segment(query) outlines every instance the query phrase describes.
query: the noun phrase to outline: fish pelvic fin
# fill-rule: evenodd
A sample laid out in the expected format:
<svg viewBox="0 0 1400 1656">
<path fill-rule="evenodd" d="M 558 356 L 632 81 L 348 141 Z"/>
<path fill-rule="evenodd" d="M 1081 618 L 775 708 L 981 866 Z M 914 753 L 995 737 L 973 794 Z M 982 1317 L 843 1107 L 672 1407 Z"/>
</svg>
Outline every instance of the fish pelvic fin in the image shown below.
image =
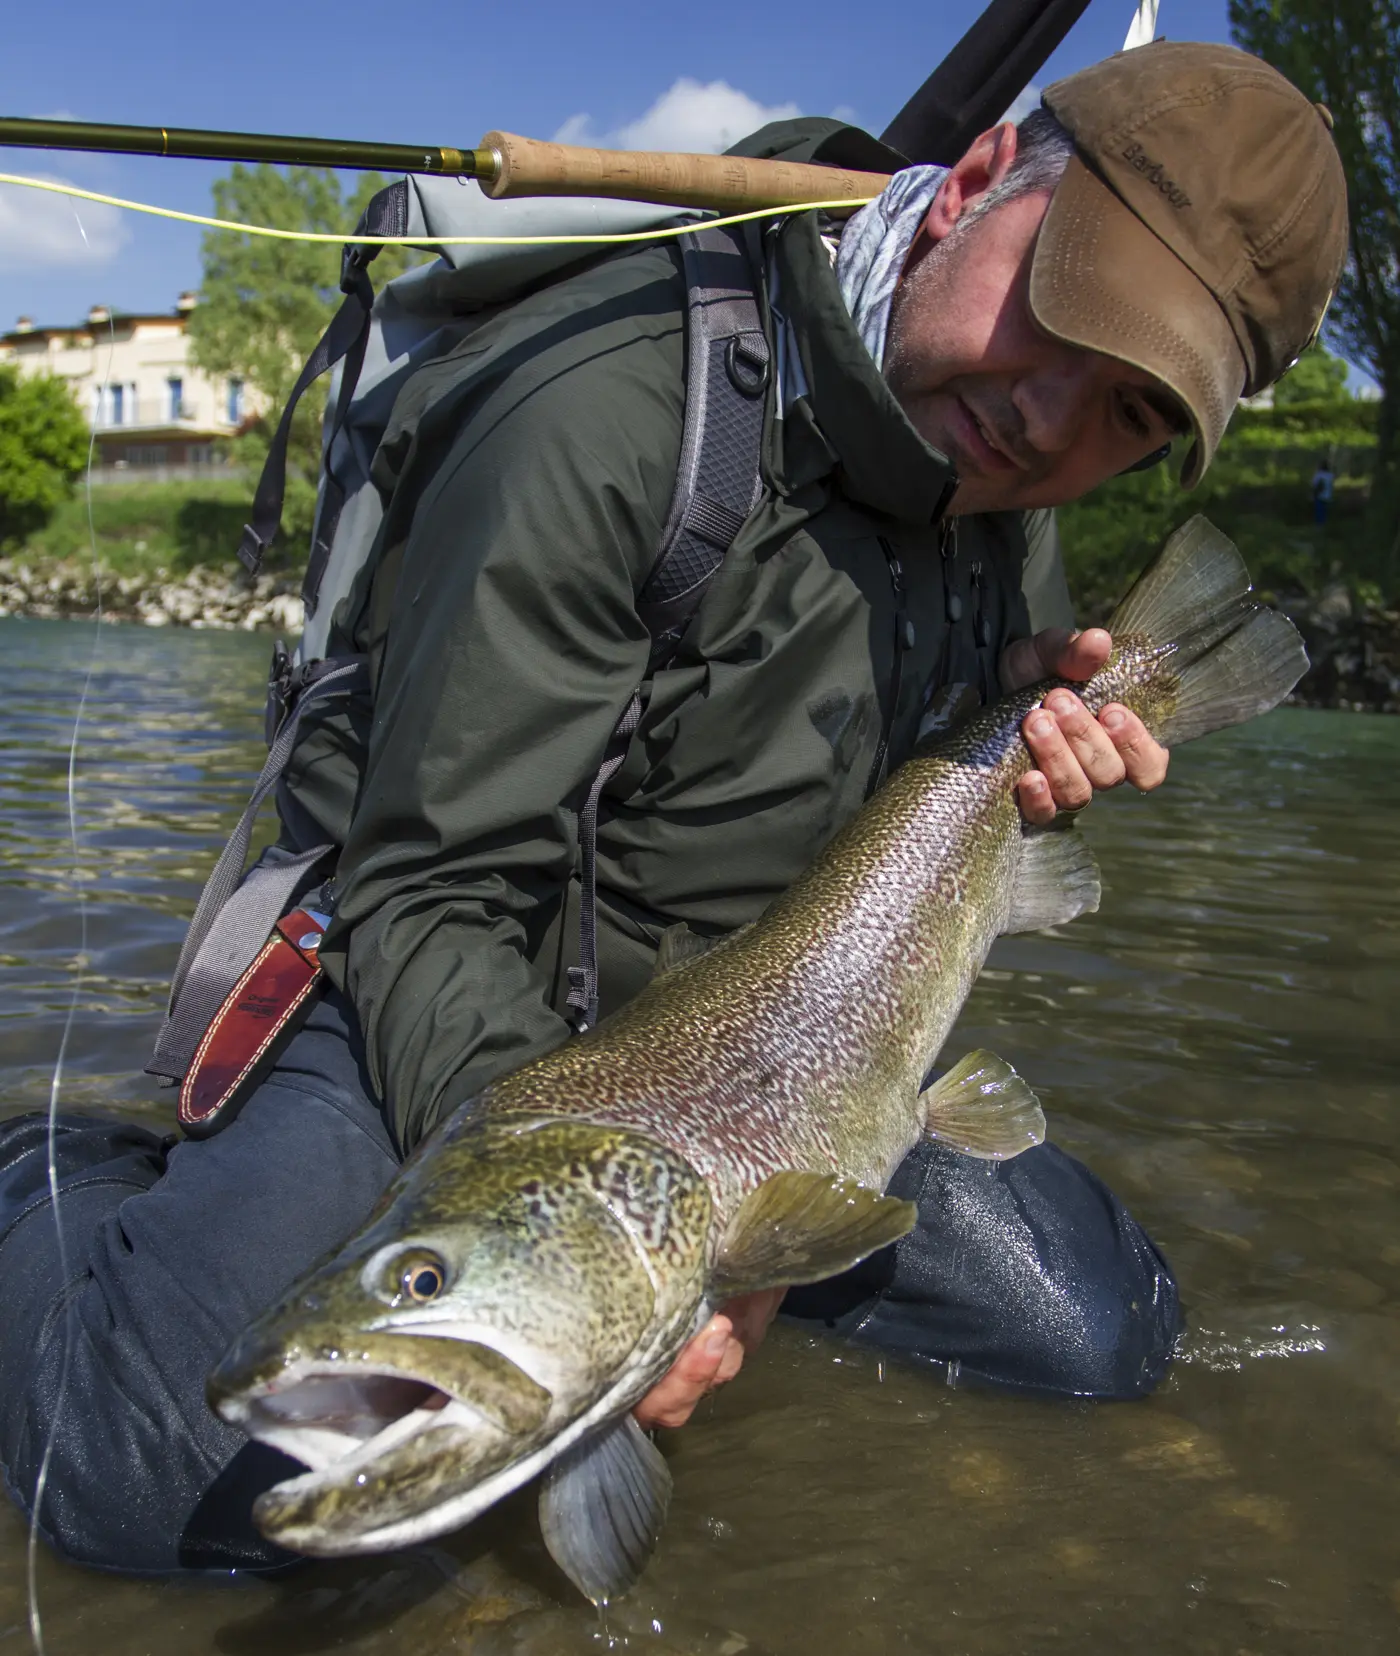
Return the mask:
<svg viewBox="0 0 1400 1656">
<path fill-rule="evenodd" d="M 547 1470 L 540 1489 L 539 1514 L 542 1536 L 553 1559 L 574 1585 L 595 1605 L 603 1605 L 621 1596 L 636 1582 L 649 1560 L 665 1520 L 673 1482 L 664 1458 L 629 1413 L 589 1436 L 560 1456 Z"/>
<path fill-rule="evenodd" d="M 744 1199 L 724 1235 L 709 1284 L 709 1297 L 719 1299 L 767 1288 L 815 1282 L 843 1271 L 912 1230 L 918 1218 L 915 1204 L 887 1196 L 854 1181 L 829 1174 L 787 1170 L 773 1175 Z"/>
<path fill-rule="evenodd" d="M 1279 704 L 1307 670 L 1308 660 L 1301 638 L 1290 622 L 1252 597 L 1249 574 L 1233 542 L 1199 514 L 1177 531 L 1120 604 L 1107 626 L 1115 638 L 1138 635 L 1159 646 L 1171 646 L 1169 670 L 1180 682 L 1172 705 L 1154 725 L 1154 735 L 1169 746 L 1254 717 Z"/>
<path fill-rule="evenodd" d="M 1084 913 L 1097 911 L 1102 893 L 1099 866 L 1080 831 L 1072 823 L 1041 829 L 1024 828 L 1020 844 L 1020 859 L 1011 912 L 1003 931 L 1007 933 L 1026 932 L 1063 924 Z"/>
<path fill-rule="evenodd" d="M 1044 1141 L 1046 1130 L 1044 1115 L 1035 1093 L 1011 1066 L 992 1053 L 979 1049 L 969 1053 L 925 1092 L 927 1134 L 968 1155 L 989 1160 L 1007 1160 Z"/>
</svg>

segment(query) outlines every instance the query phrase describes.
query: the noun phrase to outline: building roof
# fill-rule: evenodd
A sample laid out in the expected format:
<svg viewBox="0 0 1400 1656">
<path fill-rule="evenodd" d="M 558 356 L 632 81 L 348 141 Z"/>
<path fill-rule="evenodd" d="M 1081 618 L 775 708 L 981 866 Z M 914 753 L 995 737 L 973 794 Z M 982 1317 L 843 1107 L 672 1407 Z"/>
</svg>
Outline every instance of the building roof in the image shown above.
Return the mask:
<svg viewBox="0 0 1400 1656">
<path fill-rule="evenodd" d="M 183 293 L 173 309 L 160 312 L 136 312 L 114 311 L 103 305 L 92 305 L 85 320 L 77 323 L 41 325 L 26 317 L 20 317 L 14 328 L 0 335 L 0 346 L 18 347 L 31 340 L 91 334 L 96 329 L 130 329 L 144 323 L 184 323 L 199 301 L 194 293 Z"/>
</svg>

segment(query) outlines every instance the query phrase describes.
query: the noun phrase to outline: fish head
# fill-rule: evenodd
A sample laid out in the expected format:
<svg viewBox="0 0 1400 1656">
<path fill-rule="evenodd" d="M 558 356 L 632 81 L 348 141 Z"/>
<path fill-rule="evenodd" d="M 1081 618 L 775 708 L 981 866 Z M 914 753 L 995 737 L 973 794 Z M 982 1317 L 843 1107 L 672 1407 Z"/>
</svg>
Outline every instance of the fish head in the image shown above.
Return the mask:
<svg viewBox="0 0 1400 1656">
<path fill-rule="evenodd" d="M 553 1459 L 593 1418 L 624 1411 L 657 1377 L 692 1327 L 702 1296 L 712 1205 L 705 1181 L 657 1140 L 622 1128 L 557 1118 L 470 1118 L 448 1122 L 407 1164 L 363 1229 L 252 1324 L 213 1370 L 207 1387 L 210 1405 L 225 1419 L 311 1468 L 259 1496 L 253 1515 L 264 1535 L 294 1550 L 320 1554 L 372 1552 L 423 1540 L 465 1523 Z"/>
</svg>

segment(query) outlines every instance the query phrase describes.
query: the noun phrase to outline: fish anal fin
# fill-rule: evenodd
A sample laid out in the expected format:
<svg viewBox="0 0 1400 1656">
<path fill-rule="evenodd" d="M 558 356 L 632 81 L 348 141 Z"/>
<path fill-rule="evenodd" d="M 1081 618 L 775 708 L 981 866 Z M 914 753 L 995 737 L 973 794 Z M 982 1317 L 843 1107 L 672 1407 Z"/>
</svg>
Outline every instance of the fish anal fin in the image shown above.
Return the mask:
<svg viewBox="0 0 1400 1656">
<path fill-rule="evenodd" d="M 1034 1092 L 1009 1064 L 986 1050 L 974 1050 L 942 1076 L 925 1092 L 927 1133 L 955 1150 L 983 1159 L 1005 1161 L 1044 1141 L 1046 1127 L 1043 1112 Z"/>
<path fill-rule="evenodd" d="M 649 1560 L 664 1522 L 672 1488 L 671 1474 L 662 1456 L 629 1413 L 564 1452 L 548 1469 L 540 1487 L 539 1514 L 542 1536 L 553 1560 L 585 1597 L 598 1606 L 617 1599 L 635 1583 Z"/>
<path fill-rule="evenodd" d="M 886 1196 L 859 1183 L 830 1174 L 789 1170 L 773 1175 L 744 1199 L 724 1235 L 709 1286 L 710 1297 L 720 1299 L 765 1288 L 814 1282 L 843 1271 L 912 1230 L 918 1216 L 915 1204 Z"/>
<path fill-rule="evenodd" d="M 1084 913 L 1097 911 L 1101 894 L 1101 880 L 1097 861 L 1078 829 L 1071 826 L 1024 830 L 1022 834 L 1018 872 L 1011 913 L 1003 930 L 1007 933 L 1034 931 L 1068 922 Z"/>
</svg>

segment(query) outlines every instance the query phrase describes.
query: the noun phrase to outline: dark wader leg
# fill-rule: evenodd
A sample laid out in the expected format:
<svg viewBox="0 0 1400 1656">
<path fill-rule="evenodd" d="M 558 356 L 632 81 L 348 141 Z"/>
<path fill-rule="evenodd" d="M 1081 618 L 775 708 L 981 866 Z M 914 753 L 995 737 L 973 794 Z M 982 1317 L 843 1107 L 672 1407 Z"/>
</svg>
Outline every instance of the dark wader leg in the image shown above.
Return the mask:
<svg viewBox="0 0 1400 1656">
<path fill-rule="evenodd" d="M 1079 1162 L 1047 1143 L 1001 1165 L 975 1160 L 926 1141 L 898 1168 L 889 1192 L 919 1204 L 920 1223 L 907 1237 L 836 1279 L 788 1292 L 782 1314 L 825 1325 L 854 1341 L 917 1360 L 956 1365 L 958 1376 L 1026 1390 L 1127 1399 L 1151 1392 L 1165 1372 L 1181 1321 L 1173 1273 L 1152 1242 L 1102 1182 Z"/>
<path fill-rule="evenodd" d="M 57 1406 L 66 1330 L 74 1336 L 40 1523 L 46 1538 L 75 1561 L 134 1571 L 270 1566 L 289 1557 L 259 1538 L 248 1517 L 253 1496 L 293 1470 L 296 1464 L 220 1422 L 204 1403 L 204 1377 L 241 1327 L 363 1220 L 398 1163 L 339 999 L 328 996 L 288 1048 L 279 1067 L 228 1127 L 209 1141 L 176 1144 L 136 1127 L 63 1116 L 58 1137 L 59 1206 L 67 1245 L 68 1282 L 60 1269 L 47 1173 L 46 1122 L 34 1115 L 0 1124 L 0 1460 L 10 1492 L 27 1513 Z"/>
<path fill-rule="evenodd" d="M 317 1009 L 274 1073 L 229 1127 L 208 1142 L 176 1144 L 136 1127 L 63 1117 L 56 1161 L 69 1264 L 66 1291 L 55 1245 L 42 1117 L 0 1124 L 0 1459 L 11 1493 L 27 1512 L 56 1409 L 66 1329 L 75 1334 L 42 1515 L 43 1534 L 72 1559 L 127 1571 L 274 1566 L 287 1558 L 258 1537 L 248 1517 L 253 1498 L 296 1464 L 226 1427 L 204 1406 L 203 1378 L 240 1328 L 365 1218 L 397 1163 L 342 1003 L 332 996 Z M 1048 1144 L 998 1168 L 925 1145 L 901 1164 L 891 1189 L 920 1203 L 921 1225 L 905 1240 L 842 1277 L 788 1294 L 783 1313 L 821 1322 L 852 1339 L 919 1359 L 960 1364 L 963 1374 L 1023 1388 L 1127 1398 L 1148 1391 L 1164 1371 L 1179 1318 L 1174 1281 L 1152 1244 L 1094 1176 Z"/>
</svg>

